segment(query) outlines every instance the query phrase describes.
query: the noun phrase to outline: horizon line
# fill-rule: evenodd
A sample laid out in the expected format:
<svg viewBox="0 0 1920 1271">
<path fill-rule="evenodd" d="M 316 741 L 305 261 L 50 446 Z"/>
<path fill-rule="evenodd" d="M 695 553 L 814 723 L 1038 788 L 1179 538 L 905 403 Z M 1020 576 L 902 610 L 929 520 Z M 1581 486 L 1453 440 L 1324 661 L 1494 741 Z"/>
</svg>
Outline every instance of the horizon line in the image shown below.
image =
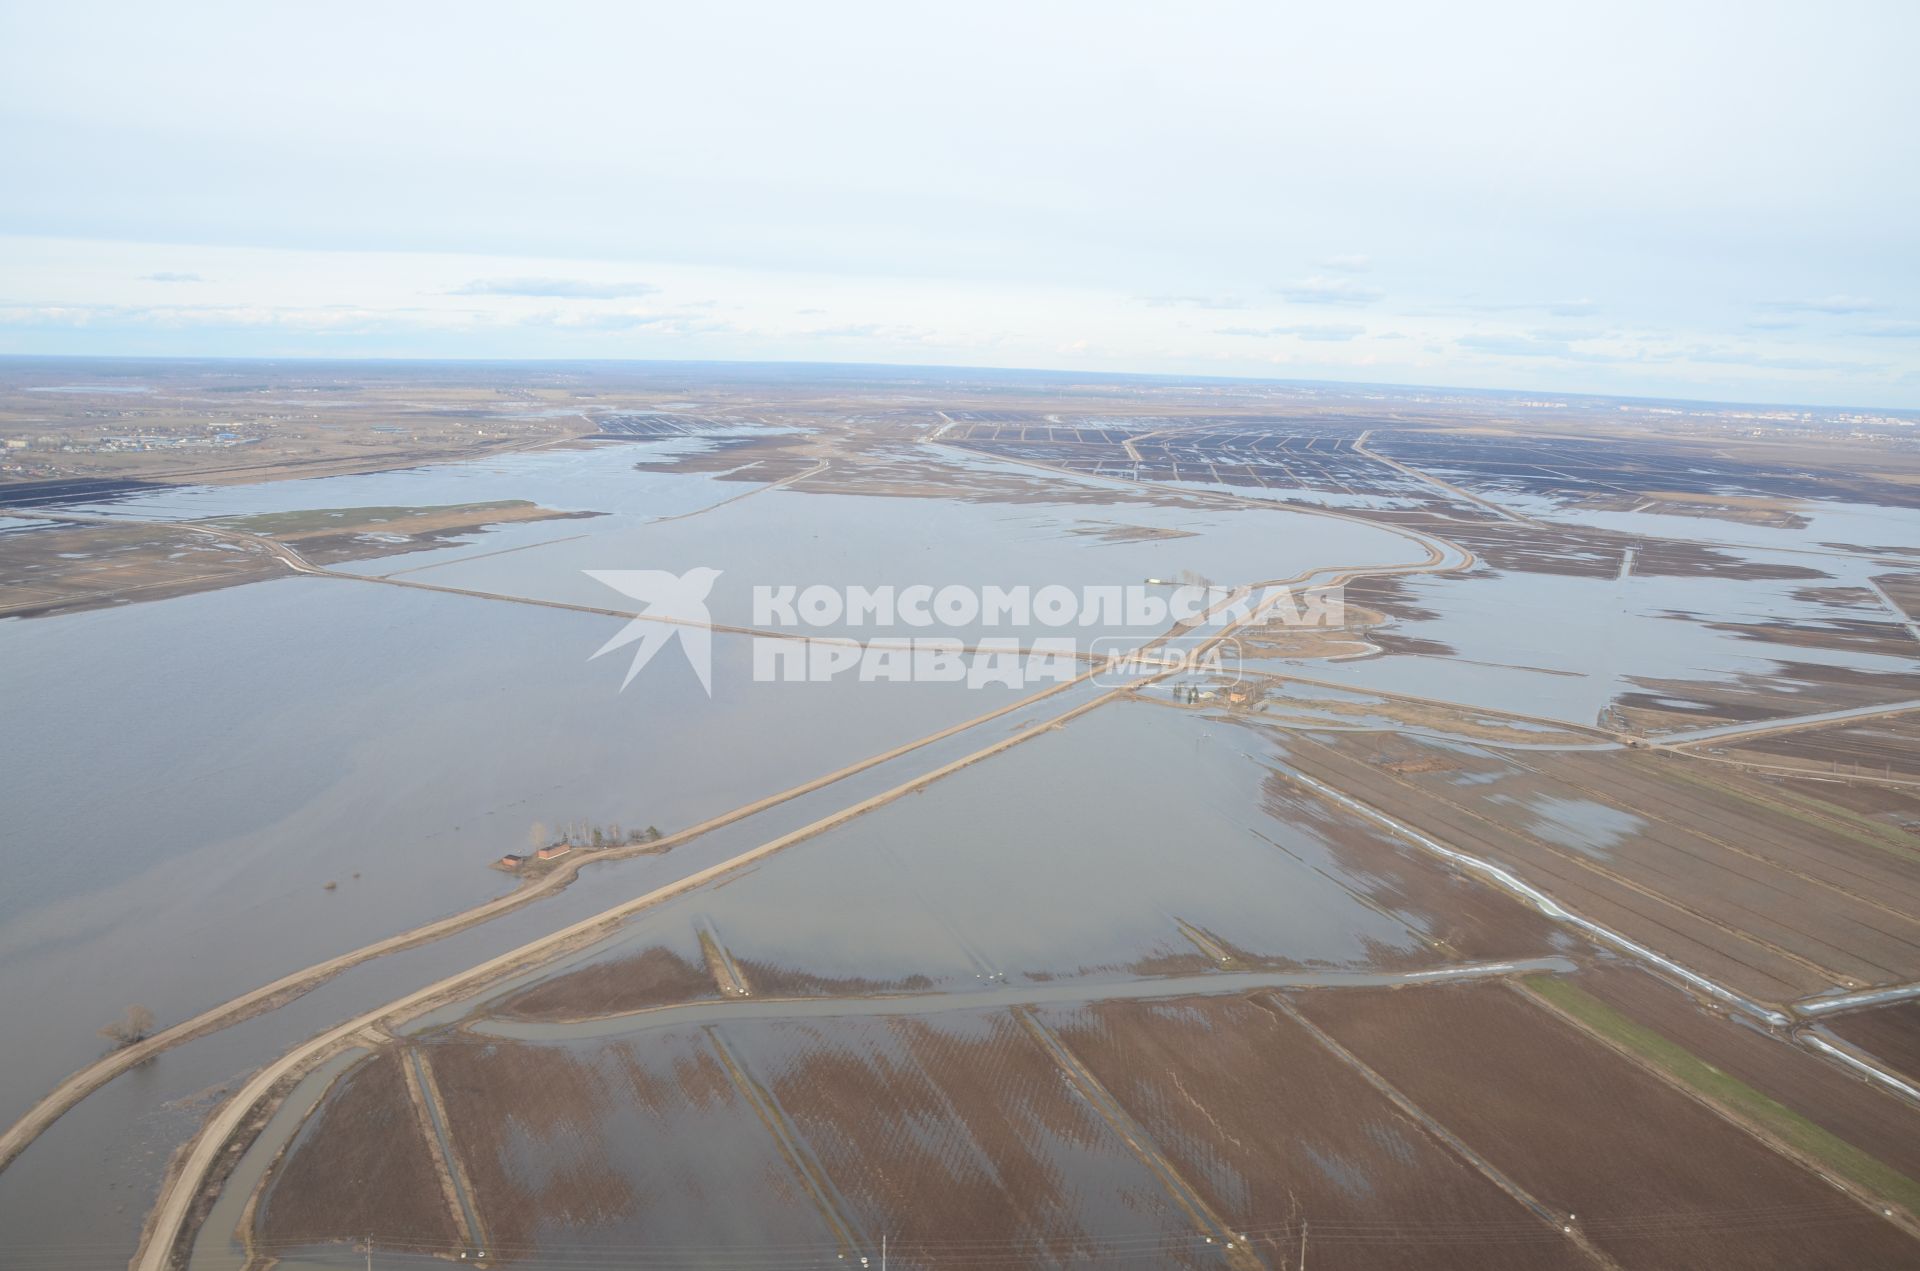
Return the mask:
<svg viewBox="0 0 1920 1271">
<path fill-rule="evenodd" d="M 505 357 L 433 355 L 387 355 L 345 356 L 324 354 L 232 355 L 186 354 L 0 353 L 0 364 L 46 362 L 132 363 L 304 363 L 337 365 L 672 366 L 695 367 L 822 368 L 1034 376 L 1066 380 L 1151 381 L 1171 384 L 1206 383 L 1538 396 L 1610 402 L 1835 411 L 1920 418 L 1920 408 L 1827 403 L 1705 398 L 1628 393 L 1620 394 L 1522 387 L 1495 388 L 1425 383 L 1094 370 L 940 363 L 815 361 L 800 359 L 681 359 L 630 357 Z"/>
</svg>

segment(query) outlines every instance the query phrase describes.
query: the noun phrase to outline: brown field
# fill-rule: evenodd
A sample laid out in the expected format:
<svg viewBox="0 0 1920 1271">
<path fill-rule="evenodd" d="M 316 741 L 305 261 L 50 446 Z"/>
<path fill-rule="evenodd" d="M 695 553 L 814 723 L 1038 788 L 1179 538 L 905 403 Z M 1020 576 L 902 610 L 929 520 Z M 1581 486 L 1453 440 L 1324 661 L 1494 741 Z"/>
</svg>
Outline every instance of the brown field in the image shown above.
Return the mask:
<svg viewBox="0 0 1920 1271">
<path fill-rule="evenodd" d="M 222 545 L 186 529 L 168 530 L 136 526 L 62 525 L 49 522 L 0 534 L 0 616 L 33 617 L 169 597 L 286 575 L 286 568 L 263 548 Z"/>
<path fill-rule="evenodd" d="M 540 1265 L 544 1256 L 612 1259 L 698 1248 L 716 1257 L 736 1248 L 810 1249 L 829 1261 L 843 1246 L 730 1076 L 704 1031 L 651 1032 L 641 1042 L 574 1047 L 492 1042 L 454 1035 L 428 1048 L 454 1131 L 496 1258 Z"/>
<path fill-rule="evenodd" d="M 1920 1082 L 1920 1001 L 1910 1001 L 1838 1015 L 1825 1022 L 1833 1032 L 1871 1054 L 1915 1082 Z M 1920 1127 L 1912 1127 L 1909 1140 L 1920 1154 Z"/>
<path fill-rule="evenodd" d="M 1584 969 L 1576 980 L 1580 988 L 1728 1075 L 1748 1085 L 1912 1179 L 1920 1180 L 1920 1108 L 1869 1084 L 1807 1050 L 1699 1004 L 1685 994 L 1639 970 L 1617 965 Z M 1829 1021 L 1830 1027 L 1879 1012 L 1863 1012 Z"/>
<path fill-rule="evenodd" d="M 266 1254 L 310 1245 L 361 1238 L 373 1232 L 380 1248 L 444 1253 L 458 1248 L 461 1242 L 404 1079 L 398 1048 L 388 1047 L 344 1074 L 291 1144 L 271 1178 L 256 1216 L 255 1247 Z"/>
<path fill-rule="evenodd" d="M 1395 915 L 1451 956 L 1466 960 L 1541 956 L 1557 951 L 1559 928 L 1552 920 L 1515 898 L 1455 872 L 1439 860 L 1390 836 L 1382 829 L 1324 801 L 1274 773 L 1263 782 L 1263 807 L 1274 817 L 1309 825 L 1326 841 L 1340 865 L 1344 885 L 1354 885 L 1362 902 Z M 1388 949 L 1375 949 L 1372 962 L 1383 967 L 1410 966 L 1425 960 Z"/>
<path fill-rule="evenodd" d="M 1287 1016 L 1244 999 L 1208 999 L 1166 1004 L 1108 1003 L 1073 1011 L 1043 1011 L 1042 1018 L 1212 1206 L 1248 1237 L 1269 1266 L 1293 1265 L 1304 1223 L 1313 1267 L 1389 1267 L 1534 1268 L 1592 1265 L 1571 1242 L 1385 1097 Z"/>
<path fill-rule="evenodd" d="M 1003 1012 L 922 1019 L 800 1022 L 728 1027 L 727 1033 L 845 1203 L 851 1225 L 869 1233 L 890 1230 L 890 1249 L 903 1266 L 922 1266 L 983 1260 L 1028 1265 L 1088 1260 L 1095 1265 L 1219 1265 L 1218 1254 L 1124 1141 L 1064 1079 L 1058 1065 L 1012 1014 Z"/>
<path fill-rule="evenodd" d="M 577 400 L 570 386 L 551 383 L 504 387 L 466 377 L 404 372 L 390 380 L 364 373 L 350 384 L 317 369 L 286 366 L 200 370 L 147 363 L 136 378 L 148 392 L 31 392 L 37 382 L 67 383 L 71 370 L 21 371 L 0 384 L 0 437 L 28 443 L 5 454 L 23 479 L 120 478 L 215 482 L 260 481 L 381 469 L 477 455 L 590 433 L 595 429 L 583 415 L 562 409 Z"/>
<path fill-rule="evenodd" d="M 1908 619 L 1920 622 L 1920 573 L 1900 573 L 1875 576 L 1873 581 L 1879 585 Z"/>
<path fill-rule="evenodd" d="M 446 506 L 341 508 L 220 519 L 208 523 L 265 536 L 293 547 L 303 559 L 317 565 L 332 565 L 350 561 L 373 559 L 443 546 L 464 535 L 497 525 L 557 519 L 577 519 L 598 514 L 554 511 L 524 500 Z"/>
<path fill-rule="evenodd" d="M 1841 775 L 1900 777 L 1920 780 L 1920 711 L 1908 714 L 1753 738 L 1725 748 L 1723 753 L 1732 757 L 1805 768 Z"/>
<path fill-rule="evenodd" d="M 686 959 L 665 946 L 655 946 L 633 954 L 587 963 L 541 980 L 496 1004 L 491 1012 L 507 1019 L 540 1020 L 583 1019 L 699 1000 L 717 999 L 720 995 L 714 979 L 703 966 Z"/>
<path fill-rule="evenodd" d="M 1834 710 L 1879 706 L 1920 698 L 1920 674 L 1782 660 L 1765 676 L 1744 675 L 1725 682 L 1629 677 L 1637 690 L 1616 697 L 1615 709 L 1633 729 L 1652 735 L 1735 722 L 1752 722 Z M 1897 656 L 1910 656 L 1911 641 L 1888 647 Z"/>
<path fill-rule="evenodd" d="M 784 998 L 813 997 L 839 997 L 927 991 L 933 987 L 933 981 L 921 974 L 891 979 L 819 975 L 792 966 L 739 957 L 735 962 L 757 996 Z"/>
<path fill-rule="evenodd" d="M 1577 911 L 1761 1000 L 1779 1002 L 1831 988 L 1920 978 L 1920 862 L 1888 843 L 1781 811 L 1677 766 L 1691 761 L 1626 752 L 1488 755 L 1477 778 L 1395 762 L 1434 751 L 1414 738 L 1330 735 L 1287 741 L 1287 753 L 1302 770 L 1462 851 L 1505 864 Z"/>
<path fill-rule="evenodd" d="M 0 616 L 33 617 L 178 596 L 290 575 L 291 569 L 260 541 L 196 532 L 189 521 L 179 525 L 47 523 L 0 533 Z M 307 562 L 321 566 L 380 558 L 441 547 L 493 525 L 591 515 L 555 512 L 525 501 L 423 508 L 350 508 L 269 515 L 202 522 L 212 529 L 266 537 L 288 544 Z"/>
<path fill-rule="evenodd" d="M 1920 1242 L 1689 1097 L 1504 986 L 1455 986 L 1415 992 L 1361 991 L 1300 995 L 1299 1010 L 1538 1199 L 1626 1267 L 1709 1271 L 1716 1268 L 1906 1268 L 1920 1260 Z"/>
</svg>

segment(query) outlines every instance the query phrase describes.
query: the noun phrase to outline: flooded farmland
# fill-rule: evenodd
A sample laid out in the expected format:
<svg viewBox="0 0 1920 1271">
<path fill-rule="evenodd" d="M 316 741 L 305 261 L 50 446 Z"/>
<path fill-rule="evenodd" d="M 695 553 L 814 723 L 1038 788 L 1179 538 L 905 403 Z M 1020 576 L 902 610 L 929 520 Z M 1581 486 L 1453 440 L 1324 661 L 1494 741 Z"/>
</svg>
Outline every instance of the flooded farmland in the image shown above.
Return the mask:
<svg viewBox="0 0 1920 1271">
<path fill-rule="evenodd" d="M 1451 465 L 1423 476 L 1417 436 L 1350 422 L 889 405 L 583 412 L 577 435 L 474 458 L 288 480 L 53 488 L 0 524 L 0 577 L 33 593 L 0 628 L 0 782 L 17 869 L 0 902 L 0 1004 L 9 1025 L 0 1224 L 50 1250 L 203 1271 L 396 1265 L 756 1264 L 975 1265 L 1347 1266 L 1765 1265 L 1764 1249 L 1810 1258 L 1811 1240 L 1745 1227 L 1733 1193 L 1634 1166 L 1698 1149 L 1828 1235 L 1854 1266 L 1896 1266 L 1911 1248 L 1909 1159 L 1871 1101 L 1900 1099 L 1904 1008 L 1849 1003 L 1920 980 L 1920 805 L 1900 781 L 1919 684 L 1889 510 L 1797 510 L 1660 498 L 1636 512 Z M 1073 609 L 942 606 L 928 623 L 812 608 L 796 594 L 912 593 L 1071 593 Z M 1605 1084 L 1606 1100 L 1518 1076 L 1509 1117 L 1475 1104 L 1476 1074 L 1532 1057 Z M 876 676 L 866 646 L 930 635 L 952 643 L 973 674 Z M 1307 629 L 1228 603 L 1236 588 L 1285 583 L 1310 596 Z M 1097 642 L 1235 651 L 1114 674 Z M 1775 765 L 1879 760 L 1879 784 L 1784 782 Z M 1744 1075 L 1682 1096 L 1693 1046 Z M 1608 1124 L 1607 1105 L 1641 1110 L 1642 1141 Z M 1568 1172 L 1585 1140 L 1603 1144 L 1602 1174 Z M 1566 1125 L 1528 1137 L 1553 1105 Z"/>
</svg>

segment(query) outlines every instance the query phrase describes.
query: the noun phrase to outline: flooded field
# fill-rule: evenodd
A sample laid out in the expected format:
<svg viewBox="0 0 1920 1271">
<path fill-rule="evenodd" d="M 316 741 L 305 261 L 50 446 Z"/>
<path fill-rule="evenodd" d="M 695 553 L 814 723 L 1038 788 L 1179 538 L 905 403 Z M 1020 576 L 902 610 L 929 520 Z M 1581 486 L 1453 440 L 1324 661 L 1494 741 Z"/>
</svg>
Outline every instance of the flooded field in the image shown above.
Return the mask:
<svg viewBox="0 0 1920 1271">
<path fill-rule="evenodd" d="M 0 1092 L 0 1224 L 58 1256 L 205 1271 L 445 1265 L 822 1265 L 950 1266 L 1906 1266 L 1920 1244 L 1912 1108 L 1895 1084 L 1819 1049 L 1829 1039 L 1910 1074 L 1907 1004 L 1845 1009 L 1920 978 L 1913 513 L 1904 480 L 1821 476 L 1637 434 L 1549 465 L 1507 419 L 1330 396 L 1311 407 L 1099 390 L 772 384 L 573 398 L 557 387 L 462 410 L 515 440 L 380 466 L 356 457 L 390 435 L 368 421 L 311 469 L 33 482 L 0 521 L 1 794 L 12 884 L 0 897 L 0 1008 L 11 1022 Z M 803 682 L 762 675 L 759 630 L 834 649 L 867 637 L 1076 642 L 1050 677 Z M 795 626 L 755 589 L 1048 589 L 1105 597 L 1059 622 L 949 610 L 923 626 L 822 612 Z M 1129 619 L 1120 596 L 1280 582 L 1345 589 L 1344 620 L 1299 630 L 1216 611 L 1188 629 Z M 1091 641 L 1234 643 L 1233 662 L 1107 679 Z M 653 611 L 665 579 L 700 590 L 694 606 Z M 629 592 L 590 571 L 652 571 Z"/>
<path fill-rule="evenodd" d="M 1779 1002 L 1828 989 L 1911 979 L 1920 973 L 1920 876 L 1897 842 L 1861 838 L 1844 828 L 1783 815 L 1781 808 L 1701 778 L 1675 761 L 1631 752 L 1600 753 L 1501 752 L 1403 739 L 1305 735 L 1285 743 L 1289 764 L 1431 834 L 1515 869 L 1573 909 L 1670 952 L 1683 947 L 1687 965 L 1706 967 L 1764 1001 Z"/>
</svg>

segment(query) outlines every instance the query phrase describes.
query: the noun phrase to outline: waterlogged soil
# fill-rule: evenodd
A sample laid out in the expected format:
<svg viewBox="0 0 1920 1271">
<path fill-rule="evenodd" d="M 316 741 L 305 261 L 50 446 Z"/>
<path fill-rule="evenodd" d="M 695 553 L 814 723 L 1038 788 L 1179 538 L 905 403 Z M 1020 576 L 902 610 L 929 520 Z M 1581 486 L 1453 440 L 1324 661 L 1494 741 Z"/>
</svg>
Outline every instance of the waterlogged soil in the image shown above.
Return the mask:
<svg viewBox="0 0 1920 1271">
<path fill-rule="evenodd" d="M 357 1239 L 372 1231 L 383 1249 L 446 1253 L 461 1243 L 418 1113 L 411 1100 L 397 1048 L 387 1047 L 343 1075 L 290 1144 L 256 1211 L 255 1250 L 268 1255 L 297 1248 Z"/>
<path fill-rule="evenodd" d="M 843 1201 L 849 1224 L 855 1231 L 890 1231 L 890 1252 L 908 1266 L 986 1258 L 1027 1265 L 1150 1261 L 1160 1265 L 1213 1265 L 1204 1241 L 1124 1140 L 1070 1087 L 1053 1059 L 1013 1015 L 1000 1012 L 847 1024 L 766 1023 L 726 1030 L 735 1051 L 769 1091 Z"/>
<path fill-rule="evenodd" d="M 1269 1266 L 1293 1266 L 1304 1231 L 1313 1266 L 1343 1268 L 1541 1268 L 1591 1265 L 1564 1237 L 1460 1158 L 1451 1147 L 1395 1106 L 1296 1023 L 1261 1001 L 1210 1000 L 1166 1004 L 1112 1003 L 1041 1014 L 1068 1048 L 1146 1131 L 1156 1148 L 1236 1231 L 1245 1231 Z"/>
<path fill-rule="evenodd" d="M 642 1256 L 739 1257 L 774 1248 L 799 1261 L 833 1261 L 843 1246 L 703 1030 L 651 1034 L 643 1044 L 564 1047 L 485 1042 L 454 1036 L 428 1048 L 451 1121 L 453 1137 L 475 1189 L 477 1205 L 498 1258 L 537 1267 L 554 1258 L 617 1260 Z"/>
<path fill-rule="evenodd" d="M 1555 1214 L 1565 1214 L 1599 1248 L 1628 1267 L 1704 1271 L 1808 1267 L 1903 1268 L 1920 1258 L 1919 1241 L 1656 1077 L 1504 986 L 1456 986 L 1401 993 L 1367 991 L 1300 995 L 1300 1011 Z"/>
<path fill-rule="evenodd" d="M 636 952 L 588 964 L 537 983 L 496 1003 L 491 1012 L 504 1018 L 537 1021 L 555 1021 L 629 1012 L 659 1006 L 719 998 L 714 978 L 704 966 L 660 945 Z"/>
<path fill-rule="evenodd" d="M 1621 931 L 1686 965 L 1772 1002 L 1830 988 L 1911 979 L 1920 967 L 1920 870 L 1914 861 L 1871 842 L 1683 778 L 1687 770 L 1661 766 L 1685 762 L 1618 751 L 1596 754 L 1508 753 L 1470 779 L 1419 760 L 1474 749 L 1456 744 L 1441 749 L 1416 739 L 1325 735 L 1286 743 L 1290 763 L 1458 850 L 1504 864 L 1586 917 Z"/>
</svg>

